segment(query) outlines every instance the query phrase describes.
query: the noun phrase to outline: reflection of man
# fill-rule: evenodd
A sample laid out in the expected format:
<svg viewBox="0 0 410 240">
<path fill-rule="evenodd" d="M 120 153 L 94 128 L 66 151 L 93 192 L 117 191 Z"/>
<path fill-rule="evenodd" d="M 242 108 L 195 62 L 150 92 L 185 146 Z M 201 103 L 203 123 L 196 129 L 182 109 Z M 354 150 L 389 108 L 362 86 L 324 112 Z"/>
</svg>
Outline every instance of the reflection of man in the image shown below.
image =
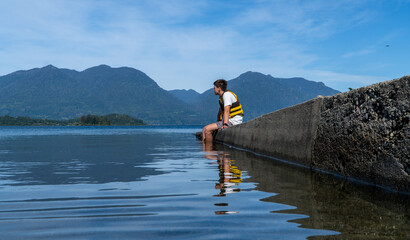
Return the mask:
<svg viewBox="0 0 410 240">
<path fill-rule="evenodd" d="M 220 193 L 213 196 L 218 197 L 222 197 L 227 195 L 225 194 L 231 193 L 240 192 L 240 189 L 235 186 L 242 182 L 242 172 L 233 164 L 235 160 L 230 160 L 227 154 L 223 152 L 213 151 L 216 149 L 208 148 L 203 148 L 206 153 L 205 157 L 211 160 L 215 160 L 218 165 L 219 171 L 219 182 L 215 184 L 215 188 L 220 190 Z M 215 214 L 219 215 L 220 214 L 228 214 L 239 213 L 236 211 L 215 211 Z M 215 206 L 228 206 L 228 203 L 216 203 Z M 209 145 L 203 145 L 205 147 Z"/>
<path fill-rule="evenodd" d="M 219 183 L 215 183 L 215 188 L 221 190 L 219 195 L 216 196 L 225 196 L 225 195 L 230 193 L 239 192 L 240 190 L 241 189 L 235 187 L 238 183 L 242 182 L 241 175 L 242 177 L 242 172 L 235 166 L 232 163 L 233 160 L 231 160 L 223 155 L 222 158 L 219 158 L 218 161 L 220 173 L 219 174 L 220 178 Z"/>
<path fill-rule="evenodd" d="M 242 107 L 236 95 L 232 92 L 227 89 L 227 81 L 223 79 L 219 79 L 214 82 L 214 91 L 215 95 L 219 95 L 219 102 L 220 106 L 217 118 L 217 122 L 208 125 L 203 128 L 202 139 L 204 143 L 212 143 L 213 139 L 212 132 L 218 129 L 224 129 L 230 126 L 235 125 L 242 123 L 244 114 Z"/>
<path fill-rule="evenodd" d="M 203 151 L 206 152 L 205 158 L 212 160 L 216 160 L 219 170 L 219 182 L 215 184 L 215 188 L 221 190 L 220 194 L 215 196 L 224 196 L 228 193 L 239 192 L 241 189 L 236 188 L 237 184 L 242 182 L 242 171 L 235 166 L 234 163 L 235 160 L 231 160 L 225 152 L 211 151 L 214 149 L 204 148 L 203 147 Z M 209 145 L 203 145 L 204 147 Z"/>
</svg>

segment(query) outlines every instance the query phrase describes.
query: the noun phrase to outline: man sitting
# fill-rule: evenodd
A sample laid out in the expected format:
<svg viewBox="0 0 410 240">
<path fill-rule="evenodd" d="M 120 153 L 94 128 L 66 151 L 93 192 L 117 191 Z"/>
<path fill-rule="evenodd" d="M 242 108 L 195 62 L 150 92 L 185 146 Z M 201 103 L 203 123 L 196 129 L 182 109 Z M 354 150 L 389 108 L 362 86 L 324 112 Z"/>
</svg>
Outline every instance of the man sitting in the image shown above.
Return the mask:
<svg viewBox="0 0 410 240">
<path fill-rule="evenodd" d="M 242 107 L 236 95 L 232 92 L 227 89 L 228 82 L 223 79 L 219 79 L 214 82 L 214 93 L 219 96 L 219 104 L 220 106 L 217 118 L 217 122 L 208 125 L 204 127 L 202 133 L 202 137 L 203 143 L 212 143 L 213 139 L 212 132 L 218 129 L 224 129 L 230 126 L 236 125 L 242 123 L 244 114 Z"/>
</svg>

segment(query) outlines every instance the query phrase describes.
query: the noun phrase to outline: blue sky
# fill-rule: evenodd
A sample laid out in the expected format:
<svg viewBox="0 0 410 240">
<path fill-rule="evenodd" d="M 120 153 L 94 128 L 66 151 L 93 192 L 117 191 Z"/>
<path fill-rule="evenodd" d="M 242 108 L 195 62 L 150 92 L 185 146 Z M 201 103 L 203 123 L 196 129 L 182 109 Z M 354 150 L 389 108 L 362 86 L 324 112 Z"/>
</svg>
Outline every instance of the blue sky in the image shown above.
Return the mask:
<svg viewBox="0 0 410 240">
<path fill-rule="evenodd" d="M 410 0 L 340 0 L 336 1 L 322 0 L 257 0 L 251 1 L 237 0 L 80 0 L 0 0 L 0 75 L 5 75 L 15 71 L 40 67 L 50 64 L 60 68 L 74 69 L 80 71 L 101 64 L 106 64 L 114 67 L 129 66 L 143 71 L 165 89 L 192 89 L 202 92 L 212 87 L 212 82 L 218 78 L 232 79 L 247 71 L 256 71 L 276 77 L 303 77 L 310 80 L 323 82 L 328 86 L 342 91 L 409 75 L 410 37 Z"/>
</svg>

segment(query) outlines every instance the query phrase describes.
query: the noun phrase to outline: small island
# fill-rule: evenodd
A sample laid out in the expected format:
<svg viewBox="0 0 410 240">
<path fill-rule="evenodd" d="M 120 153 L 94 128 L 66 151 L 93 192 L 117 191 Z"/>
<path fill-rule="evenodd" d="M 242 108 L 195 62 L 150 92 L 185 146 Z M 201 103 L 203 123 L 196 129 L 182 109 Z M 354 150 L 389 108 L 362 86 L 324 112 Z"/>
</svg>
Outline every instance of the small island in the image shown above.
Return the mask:
<svg viewBox="0 0 410 240">
<path fill-rule="evenodd" d="M 75 119 L 63 120 L 37 119 L 32 118 L 28 117 L 22 117 L 0 116 L 0 126 L 137 126 L 146 125 L 143 120 L 134 118 L 128 115 L 122 114 L 110 114 L 102 116 L 88 114 Z"/>
</svg>

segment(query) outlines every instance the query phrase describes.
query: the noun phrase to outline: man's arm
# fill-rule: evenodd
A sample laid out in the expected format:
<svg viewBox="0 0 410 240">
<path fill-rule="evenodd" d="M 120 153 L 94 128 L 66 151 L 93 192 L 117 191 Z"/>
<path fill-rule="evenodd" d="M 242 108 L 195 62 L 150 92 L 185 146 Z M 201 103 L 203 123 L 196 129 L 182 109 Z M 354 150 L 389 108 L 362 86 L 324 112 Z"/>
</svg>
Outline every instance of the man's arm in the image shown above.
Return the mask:
<svg viewBox="0 0 410 240">
<path fill-rule="evenodd" d="M 229 120 L 230 109 L 231 107 L 232 106 L 228 105 L 224 107 L 224 116 L 223 118 L 224 124 L 228 124 Z M 223 128 L 226 128 L 226 126 L 223 126 Z"/>
</svg>

